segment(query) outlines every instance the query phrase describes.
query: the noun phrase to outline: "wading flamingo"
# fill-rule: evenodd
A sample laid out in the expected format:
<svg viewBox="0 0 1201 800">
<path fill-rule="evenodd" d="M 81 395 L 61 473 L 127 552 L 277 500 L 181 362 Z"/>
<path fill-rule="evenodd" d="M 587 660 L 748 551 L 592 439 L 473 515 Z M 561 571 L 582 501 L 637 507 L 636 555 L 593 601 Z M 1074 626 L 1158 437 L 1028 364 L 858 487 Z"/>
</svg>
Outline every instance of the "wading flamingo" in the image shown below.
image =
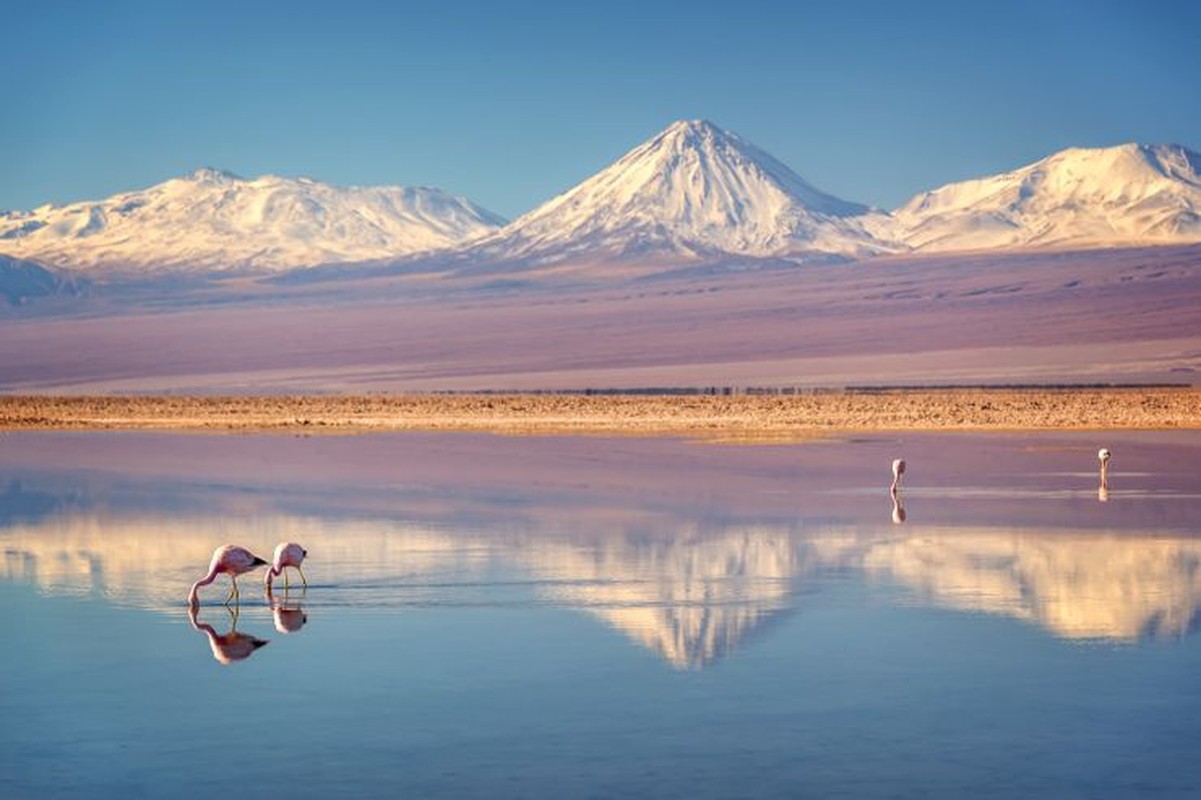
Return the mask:
<svg viewBox="0 0 1201 800">
<path fill-rule="evenodd" d="M 1108 465 L 1111 455 L 1108 449 L 1103 447 L 1098 452 L 1098 457 L 1100 464 L 1100 488 L 1108 489 L 1107 476 Z"/>
<path fill-rule="evenodd" d="M 893 479 L 889 491 L 895 494 L 900 488 L 901 477 L 904 473 L 906 468 L 906 462 L 902 459 L 898 458 L 893 460 L 892 465 L 892 471 Z"/>
<path fill-rule="evenodd" d="M 264 582 L 267 593 L 271 592 L 274 578 L 283 573 L 285 581 L 285 589 L 289 588 L 288 577 L 286 571 L 286 567 L 294 567 L 299 573 L 306 589 L 307 583 L 301 565 L 308 552 L 298 543 L 284 542 L 276 546 L 272 563 L 265 575 Z"/>
<path fill-rule="evenodd" d="M 197 606 L 199 602 L 198 591 L 200 587 L 212 583 L 218 574 L 229 574 L 231 581 L 231 591 L 225 602 L 239 598 L 236 576 L 250 571 L 259 566 L 267 564 L 265 560 L 239 546 L 226 544 L 215 549 L 207 574 L 193 584 L 188 599 L 190 606 Z"/>
</svg>

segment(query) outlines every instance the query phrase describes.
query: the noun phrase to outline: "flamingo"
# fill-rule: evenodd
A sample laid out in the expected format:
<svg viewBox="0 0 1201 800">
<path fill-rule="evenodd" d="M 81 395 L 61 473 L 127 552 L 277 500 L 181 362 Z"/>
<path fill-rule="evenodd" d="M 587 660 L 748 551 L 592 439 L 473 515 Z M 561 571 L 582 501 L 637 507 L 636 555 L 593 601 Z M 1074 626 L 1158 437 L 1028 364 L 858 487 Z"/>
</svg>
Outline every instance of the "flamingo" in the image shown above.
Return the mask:
<svg viewBox="0 0 1201 800">
<path fill-rule="evenodd" d="M 295 568 L 299 572 L 306 589 L 307 587 L 307 580 L 304 575 L 301 565 L 308 552 L 299 544 L 288 542 L 279 543 L 274 552 L 273 562 L 265 574 L 264 582 L 267 593 L 271 592 L 273 580 L 277 576 L 283 573 L 285 580 L 285 589 L 289 588 L 288 577 L 285 569 L 290 566 Z"/>
<path fill-rule="evenodd" d="M 1108 465 L 1111 455 L 1110 451 L 1106 448 L 1102 447 L 1097 453 L 1100 464 L 1100 472 L 1101 488 L 1108 489 L 1107 476 L 1107 471 Z"/>
<path fill-rule="evenodd" d="M 904 473 L 906 468 L 906 462 L 902 459 L 898 458 L 893 460 L 892 465 L 892 471 L 893 479 L 889 491 L 895 494 L 900 488 L 901 477 Z"/>
<path fill-rule="evenodd" d="M 906 519 L 906 513 L 899 494 L 895 490 L 892 494 L 892 510 L 891 519 L 894 524 L 903 524 Z"/>
<path fill-rule="evenodd" d="M 212 583 L 218 574 L 224 573 L 229 575 L 231 580 L 231 591 L 225 602 L 227 606 L 231 599 L 235 600 L 239 598 L 236 576 L 250 571 L 259 566 L 267 564 L 265 560 L 253 554 L 246 549 L 239 546 L 227 544 L 219 547 L 215 550 L 207 573 L 192 586 L 188 599 L 189 604 L 194 607 L 199 605 L 198 591 L 200 587 Z"/>
</svg>

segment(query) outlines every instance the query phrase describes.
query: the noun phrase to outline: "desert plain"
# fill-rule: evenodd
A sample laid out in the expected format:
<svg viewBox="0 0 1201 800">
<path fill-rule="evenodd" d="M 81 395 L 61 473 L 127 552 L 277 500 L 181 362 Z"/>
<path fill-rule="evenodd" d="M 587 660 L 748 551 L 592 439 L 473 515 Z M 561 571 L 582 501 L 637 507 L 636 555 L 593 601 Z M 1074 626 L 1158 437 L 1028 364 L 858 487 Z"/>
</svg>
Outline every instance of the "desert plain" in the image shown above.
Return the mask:
<svg viewBox="0 0 1201 800">
<path fill-rule="evenodd" d="M 140 296 L 95 289 L 87 297 L 0 312 L 0 429 L 60 428 L 282 431 L 464 430 L 509 433 L 666 434 L 721 439 L 790 439 L 838 431 L 1201 428 L 1201 310 L 1201 249 L 1190 247 L 884 258 L 861 263 L 737 271 L 696 269 L 597 279 L 595 271 L 519 271 L 504 278 L 379 273 L 325 283 L 226 282 Z"/>
</svg>

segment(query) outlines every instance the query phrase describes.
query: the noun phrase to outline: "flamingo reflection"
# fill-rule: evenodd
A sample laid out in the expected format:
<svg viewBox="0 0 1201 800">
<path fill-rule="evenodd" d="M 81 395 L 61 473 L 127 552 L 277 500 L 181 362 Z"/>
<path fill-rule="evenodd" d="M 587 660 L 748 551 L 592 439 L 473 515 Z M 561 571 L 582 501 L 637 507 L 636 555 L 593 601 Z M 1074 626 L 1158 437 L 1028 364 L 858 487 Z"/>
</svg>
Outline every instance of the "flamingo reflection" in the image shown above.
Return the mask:
<svg viewBox="0 0 1201 800">
<path fill-rule="evenodd" d="M 308 622 L 308 616 L 300 602 L 289 602 L 285 600 L 276 600 L 272 597 L 271 605 L 275 629 L 282 634 L 288 634 L 297 632 Z"/>
<path fill-rule="evenodd" d="M 260 639 L 252 635 L 239 632 L 236 629 L 238 614 L 236 610 L 226 607 L 230 617 L 230 630 L 224 634 L 218 634 L 210 624 L 198 621 L 198 605 L 190 605 L 188 612 L 189 622 L 194 629 L 206 635 L 215 660 L 224 665 L 243 660 L 247 658 L 260 648 L 268 644 L 268 640 Z"/>
</svg>

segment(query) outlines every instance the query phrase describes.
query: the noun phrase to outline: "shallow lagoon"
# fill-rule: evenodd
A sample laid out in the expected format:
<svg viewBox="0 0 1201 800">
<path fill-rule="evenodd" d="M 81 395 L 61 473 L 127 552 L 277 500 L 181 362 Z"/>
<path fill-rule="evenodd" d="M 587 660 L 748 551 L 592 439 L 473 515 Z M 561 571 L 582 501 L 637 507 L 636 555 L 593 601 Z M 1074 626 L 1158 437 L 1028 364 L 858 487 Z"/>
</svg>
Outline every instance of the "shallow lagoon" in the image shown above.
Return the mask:
<svg viewBox="0 0 1201 800">
<path fill-rule="evenodd" d="M 1194 433 L 885 436 L 784 446 L 716 446 L 655 439 L 551 439 L 419 434 L 316 438 L 63 433 L 10 435 L 0 439 L 0 668 L 0 797 L 241 795 L 482 797 L 639 796 L 742 797 L 1195 796 L 1201 784 L 1201 641 L 1201 437 Z M 237 614 L 223 606 L 226 578 L 203 590 L 200 614 L 190 620 L 183 600 L 217 544 L 236 541 L 264 555 L 285 538 L 305 544 L 309 585 L 263 597 L 260 573 L 244 576 Z M 889 461 L 900 453 L 910 462 L 898 509 L 888 495 Z M 1108 493 L 1098 493 L 1095 452 L 1102 443 L 1114 451 Z"/>
</svg>

